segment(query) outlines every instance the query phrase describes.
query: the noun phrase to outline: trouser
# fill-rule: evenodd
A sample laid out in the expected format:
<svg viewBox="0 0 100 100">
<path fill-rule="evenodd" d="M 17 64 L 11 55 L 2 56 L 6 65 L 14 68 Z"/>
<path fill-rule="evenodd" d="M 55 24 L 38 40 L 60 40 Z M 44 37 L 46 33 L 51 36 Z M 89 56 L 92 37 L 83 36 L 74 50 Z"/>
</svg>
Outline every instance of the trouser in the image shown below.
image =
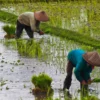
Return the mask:
<svg viewBox="0 0 100 100">
<path fill-rule="evenodd" d="M 70 62 L 72 61 L 68 61 L 67 66 L 67 70 L 66 68 L 67 74 L 67 75 L 64 82 L 63 91 L 65 89 L 69 89 L 71 85 L 72 77 L 72 73 L 74 65 Z M 81 76 L 84 78 L 84 74 L 85 73 L 81 72 Z M 87 85 L 85 86 L 84 86 L 87 90 L 88 89 L 88 85 Z M 80 86 L 81 90 L 83 87 L 81 84 L 80 82 Z M 84 79 L 84 80 L 85 80 L 86 79 Z"/>
<path fill-rule="evenodd" d="M 20 38 L 20 37 L 22 33 L 23 29 L 25 29 L 25 31 L 26 31 L 28 36 L 31 38 L 35 37 L 34 36 L 34 31 L 31 30 L 31 27 L 26 25 L 22 24 L 17 20 L 16 32 L 15 33 L 16 38 Z"/>
<path fill-rule="evenodd" d="M 67 74 L 67 75 L 64 82 L 63 90 L 68 89 L 70 88 L 72 79 L 72 73 L 74 65 L 69 61 L 68 60 L 67 66 L 67 70 L 66 68 Z"/>
</svg>

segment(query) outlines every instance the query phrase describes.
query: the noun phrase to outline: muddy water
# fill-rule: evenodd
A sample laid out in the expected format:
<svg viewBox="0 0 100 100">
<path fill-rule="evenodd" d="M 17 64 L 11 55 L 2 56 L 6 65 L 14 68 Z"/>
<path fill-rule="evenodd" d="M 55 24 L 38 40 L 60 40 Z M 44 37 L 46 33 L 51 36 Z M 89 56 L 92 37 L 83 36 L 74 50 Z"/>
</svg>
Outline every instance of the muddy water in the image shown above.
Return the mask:
<svg viewBox="0 0 100 100">
<path fill-rule="evenodd" d="M 0 23 L 0 39 L 3 41 L 0 44 L 0 78 L 0 84 L 1 82 L 0 91 L 0 100 L 34 100 L 37 98 L 31 93 L 31 89 L 34 88 L 33 84 L 31 83 L 31 79 L 32 75 L 38 75 L 40 73 L 44 72 L 52 77 L 53 80 L 52 85 L 53 90 L 54 88 L 54 93 L 52 97 L 55 98 L 61 98 L 61 100 L 64 100 L 64 95 L 62 91 L 63 86 L 63 82 L 65 78 L 66 74 L 66 72 L 64 70 L 66 69 L 66 66 L 63 66 L 63 70 L 59 67 L 56 65 L 51 64 L 47 64 L 44 62 L 40 62 L 38 59 L 32 58 L 23 57 L 19 55 L 17 50 L 14 50 L 11 48 L 6 47 L 3 43 L 4 39 L 3 38 L 4 34 L 5 34 L 1 27 L 2 25 L 3 27 L 4 23 Z M 76 79 L 74 75 L 73 74 L 73 79 L 71 89 L 70 87 L 70 91 L 73 95 L 74 96 L 78 96 L 77 90 L 79 89 L 80 85 L 78 81 Z M 41 39 L 43 36 L 39 36 L 38 34 L 35 34 L 35 38 Z M 28 38 L 26 34 L 24 34 L 23 38 Z M 19 60 L 21 61 L 16 65 L 18 59 Z M 48 36 L 46 34 L 44 37 L 48 38 Z M 93 84 L 92 88 L 94 86 Z"/>
</svg>

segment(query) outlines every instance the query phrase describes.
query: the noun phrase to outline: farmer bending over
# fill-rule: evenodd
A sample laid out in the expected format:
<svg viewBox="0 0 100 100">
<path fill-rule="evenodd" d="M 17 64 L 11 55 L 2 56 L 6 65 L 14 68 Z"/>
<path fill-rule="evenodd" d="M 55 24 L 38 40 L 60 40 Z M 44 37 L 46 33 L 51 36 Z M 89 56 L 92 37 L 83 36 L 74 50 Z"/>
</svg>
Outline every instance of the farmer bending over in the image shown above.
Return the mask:
<svg viewBox="0 0 100 100">
<path fill-rule="evenodd" d="M 36 12 L 27 12 L 23 13 L 20 15 L 19 16 L 17 20 L 16 33 L 15 31 L 16 38 L 20 38 L 20 37 L 22 33 L 23 29 L 25 29 L 27 33 L 30 38 L 34 38 L 34 32 L 38 32 L 41 36 L 42 35 L 45 33 L 43 32 L 39 29 L 40 22 L 45 22 L 49 20 L 49 18 L 45 12 L 46 11 L 38 11 Z"/>
<path fill-rule="evenodd" d="M 71 85 L 72 77 L 72 71 L 75 66 L 75 68 L 74 73 L 78 81 L 80 82 L 81 86 L 85 86 L 86 85 L 88 86 L 89 83 L 90 85 L 92 81 L 90 75 L 91 72 L 94 68 L 94 66 L 100 66 L 100 58 L 99 54 L 95 51 L 91 52 L 84 52 L 86 51 L 79 49 L 75 49 L 77 50 L 73 50 L 68 53 L 68 57 L 67 70 L 67 75 L 65 79 L 64 84 L 63 90 L 67 91 L 70 95 L 70 93 L 68 92 Z"/>
</svg>

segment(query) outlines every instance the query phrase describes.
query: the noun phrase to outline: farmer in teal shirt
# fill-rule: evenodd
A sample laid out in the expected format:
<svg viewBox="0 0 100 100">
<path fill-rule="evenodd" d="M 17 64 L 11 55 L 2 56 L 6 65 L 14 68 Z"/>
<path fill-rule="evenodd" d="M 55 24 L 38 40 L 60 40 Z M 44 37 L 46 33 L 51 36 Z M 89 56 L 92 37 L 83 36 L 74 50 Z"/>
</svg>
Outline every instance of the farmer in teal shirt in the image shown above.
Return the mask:
<svg viewBox="0 0 100 100">
<path fill-rule="evenodd" d="M 79 49 L 75 49 L 77 50 L 73 50 L 69 52 L 67 58 L 68 58 L 67 69 L 67 75 L 65 79 L 64 84 L 63 90 L 66 90 L 67 89 L 68 91 L 71 85 L 72 78 L 72 74 L 73 68 L 75 68 L 74 73 L 77 79 L 81 84 L 82 85 L 86 85 L 91 84 L 92 81 L 90 75 L 91 72 L 94 68 L 94 66 L 100 66 L 100 58 L 99 54 L 95 51 L 91 52 L 87 52 L 83 50 Z"/>
</svg>

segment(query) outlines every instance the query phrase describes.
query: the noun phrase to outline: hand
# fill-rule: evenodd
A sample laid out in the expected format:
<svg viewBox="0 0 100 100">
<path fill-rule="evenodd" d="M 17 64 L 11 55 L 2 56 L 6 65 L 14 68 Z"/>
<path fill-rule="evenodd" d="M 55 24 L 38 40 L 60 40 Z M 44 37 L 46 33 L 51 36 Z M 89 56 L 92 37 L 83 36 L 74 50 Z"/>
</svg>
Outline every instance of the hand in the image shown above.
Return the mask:
<svg viewBox="0 0 100 100">
<path fill-rule="evenodd" d="M 44 35 L 44 32 L 40 30 L 39 33 L 39 35 Z"/>
<path fill-rule="evenodd" d="M 92 80 L 90 78 L 87 82 L 87 84 L 91 84 L 92 82 Z"/>
<path fill-rule="evenodd" d="M 83 85 L 87 85 L 87 84 L 84 80 L 80 83 Z"/>
</svg>

